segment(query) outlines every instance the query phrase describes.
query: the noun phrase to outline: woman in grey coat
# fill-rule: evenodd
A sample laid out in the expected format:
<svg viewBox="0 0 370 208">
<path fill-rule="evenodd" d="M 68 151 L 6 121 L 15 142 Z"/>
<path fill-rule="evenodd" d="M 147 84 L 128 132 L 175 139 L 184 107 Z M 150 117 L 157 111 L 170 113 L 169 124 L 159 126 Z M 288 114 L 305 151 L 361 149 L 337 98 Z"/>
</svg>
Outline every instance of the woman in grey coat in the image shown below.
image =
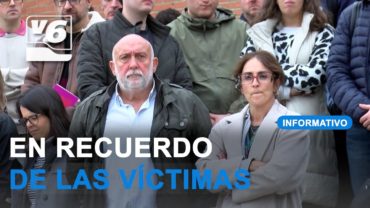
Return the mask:
<svg viewBox="0 0 370 208">
<path fill-rule="evenodd" d="M 281 207 L 288 208 L 297 208 L 302 207 L 302 185 L 305 172 L 308 164 L 309 152 L 309 141 L 308 132 L 303 130 L 285 130 L 279 129 L 276 122 L 281 115 L 297 115 L 286 108 L 274 99 L 280 85 L 285 80 L 281 67 L 272 55 L 264 51 L 260 51 L 248 54 L 240 61 L 236 72 L 239 82 L 240 89 L 249 104 L 240 112 L 227 117 L 222 120 L 214 126 L 209 137 L 212 143 L 212 152 L 209 157 L 198 159 L 197 168 L 201 170 L 211 169 L 214 174 L 222 170 L 226 171 L 232 183 L 236 181 L 234 174 L 238 168 L 250 171 L 250 187 L 245 190 L 240 190 L 235 187 L 231 190 L 221 189 L 216 207 L 245 207 L 252 208 L 256 207 L 271 208 Z"/>
</svg>

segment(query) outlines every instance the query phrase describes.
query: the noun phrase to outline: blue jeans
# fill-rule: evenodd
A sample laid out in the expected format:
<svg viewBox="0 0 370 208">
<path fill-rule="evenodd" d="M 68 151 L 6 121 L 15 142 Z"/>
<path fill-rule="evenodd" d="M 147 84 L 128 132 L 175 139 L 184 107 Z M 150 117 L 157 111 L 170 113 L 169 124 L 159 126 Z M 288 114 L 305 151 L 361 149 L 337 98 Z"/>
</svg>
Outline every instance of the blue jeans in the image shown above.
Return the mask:
<svg viewBox="0 0 370 208">
<path fill-rule="evenodd" d="M 354 122 L 352 128 L 347 131 L 347 151 L 349 166 L 352 187 L 354 195 L 356 195 L 367 178 L 370 178 L 370 131 L 366 130 L 363 126 L 359 124 Z"/>
</svg>

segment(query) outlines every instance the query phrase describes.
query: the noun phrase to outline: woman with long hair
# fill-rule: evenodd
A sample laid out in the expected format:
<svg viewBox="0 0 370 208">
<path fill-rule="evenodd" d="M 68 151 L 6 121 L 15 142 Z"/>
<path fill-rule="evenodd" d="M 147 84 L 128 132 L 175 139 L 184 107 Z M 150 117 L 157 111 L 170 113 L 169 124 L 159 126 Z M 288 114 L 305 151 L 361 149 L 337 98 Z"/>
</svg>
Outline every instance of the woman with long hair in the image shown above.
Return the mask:
<svg viewBox="0 0 370 208">
<path fill-rule="evenodd" d="M 21 119 L 19 120 L 27 127 L 27 131 L 29 135 L 37 139 L 43 137 L 47 138 L 56 137 L 64 137 L 68 136 L 69 122 L 66 112 L 60 97 L 52 88 L 44 86 L 39 85 L 32 88 L 29 93 L 28 91 L 20 97 L 17 103 L 17 109 Z M 37 123 L 40 121 L 40 124 Z"/>
<path fill-rule="evenodd" d="M 32 187 L 29 181 L 24 189 L 20 190 L 14 190 L 12 193 L 12 207 L 78 207 L 78 201 L 74 197 L 71 190 L 58 190 L 56 170 L 60 169 L 63 173 L 63 181 L 66 181 L 65 175 L 66 157 L 57 157 L 57 141 L 58 137 L 68 137 L 69 121 L 61 99 L 57 93 L 51 88 L 47 86 L 37 85 L 28 91 L 20 97 L 17 103 L 17 108 L 20 118 L 20 123 L 26 127 L 29 138 L 33 138 L 38 142 L 45 138 L 45 156 L 43 157 L 36 155 L 32 157 L 27 156 L 23 164 L 23 168 L 28 174 L 31 169 L 42 169 L 46 170 L 44 184 L 47 189 L 37 190 Z M 17 177 L 16 181 L 18 185 L 21 178 Z"/>
<path fill-rule="evenodd" d="M 278 94 L 278 98 L 283 102 L 289 110 L 296 112 L 302 115 L 328 115 L 325 97 L 324 88 L 326 81 L 326 63 L 328 58 L 331 42 L 334 36 L 334 29 L 329 25 L 325 14 L 319 6 L 320 4 L 318 0 L 272 0 L 265 3 L 266 12 L 262 18 L 262 22 L 257 23 L 247 31 L 249 37 L 242 51 L 242 55 L 263 49 L 268 51 L 276 57 L 282 67 L 287 80 L 279 89 Z M 311 141 L 310 145 L 310 160 L 305 178 L 303 201 L 305 202 L 304 207 L 316 206 L 329 207 L 334 207 L 337 201 L 338 185 L 338 175 L 334 136 L 332 131 L 312 130 L 310 134 Z"/>
</svg>

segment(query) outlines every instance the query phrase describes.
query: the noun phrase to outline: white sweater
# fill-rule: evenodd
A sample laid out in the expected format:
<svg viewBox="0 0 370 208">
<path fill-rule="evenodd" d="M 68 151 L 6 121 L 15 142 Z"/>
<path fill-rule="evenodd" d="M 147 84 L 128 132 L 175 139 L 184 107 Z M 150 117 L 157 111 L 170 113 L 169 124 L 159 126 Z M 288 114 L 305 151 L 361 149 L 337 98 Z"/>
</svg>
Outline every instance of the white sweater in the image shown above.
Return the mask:
<svg viewBox="0 0 370 208">
<path fill-rule="evenodd" d="M 20 94 L 20 86 L 23 84 L 26 73 L 28 69 L 28 64 L 26 60 L 26 53 L 27 41 L 28 39 L 34 42 L 40 37 L 33 34 L 31 29 L 27 28 L 26 34 L 22 36 L 15 33 L 6 33 L 4 36 L 0 37 L 0 69 L 5 82 L 5 92 L 8 102 L 7 107 L 9 114 L 13 119 L 17 118 L 15 106 L 16 101 Z"/>
</svg>

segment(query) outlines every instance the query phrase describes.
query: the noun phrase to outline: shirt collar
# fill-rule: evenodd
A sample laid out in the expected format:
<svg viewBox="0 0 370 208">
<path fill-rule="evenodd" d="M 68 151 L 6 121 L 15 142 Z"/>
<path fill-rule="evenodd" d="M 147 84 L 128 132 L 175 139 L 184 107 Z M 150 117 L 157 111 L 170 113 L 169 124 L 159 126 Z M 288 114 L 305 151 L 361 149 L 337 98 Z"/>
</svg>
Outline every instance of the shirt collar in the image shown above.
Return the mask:
<svg viewBox="0 0 370 208">
<path fill-rule="evenodd" d="M 119 95 L 119 84 L 118 81 L 115 87 L 115 92 L 113 96 L 113 100 L 114 98 L 116 103 L 117 102 L 120 107 L 127 105 L 122 99 Z M 148 97 L 147 100 L 152 100 L 156 95 L 155 82 L 153 78 L 153 85 Z"/>
<path fill-rule="evenodd" d="M 26 25 L 24 20 L 21 20 L 20 27 L 19 25 L 18 29 L 13 33 L 21 36 L 24 36 L 26 32 Z M 6 36 L 5 35 L 7 32 L 0 28 L 0 37 Z"/>
</svg>

